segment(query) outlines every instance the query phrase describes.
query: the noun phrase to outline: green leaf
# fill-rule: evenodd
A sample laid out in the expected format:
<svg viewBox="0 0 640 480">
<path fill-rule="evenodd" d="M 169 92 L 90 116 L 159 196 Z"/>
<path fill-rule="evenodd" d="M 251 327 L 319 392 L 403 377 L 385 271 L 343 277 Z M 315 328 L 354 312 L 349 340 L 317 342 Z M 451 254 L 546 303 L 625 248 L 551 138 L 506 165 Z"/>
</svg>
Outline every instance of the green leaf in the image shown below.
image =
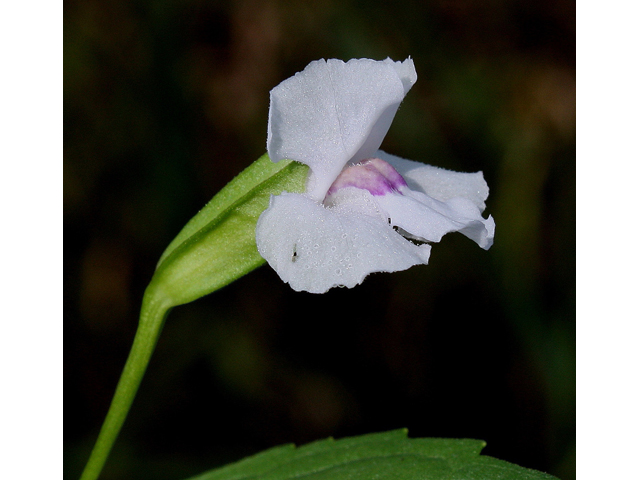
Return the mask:
<svg viewBox="0 0 640 480">
<path fill-rule="evenodd" d="M 485 445 L 485 441 L 465 439 L 446 439 L 432 438 L 408 439 L 406 429 L 346 438 L 340 440 L 326 439 L 297 448 L 293 445 L 286 445 L 274 448 L 237 462 L 202 474 L 189 480 L 284 480 L 303 477 L 307 480 L 330 480 L 413 479 L 446 480 L 551 480 L 555 478 L 547 474 L 515 465 L 480 454 Z"/>
<path fill-rule="evenodd" d="M 257 250 L 255 239 L 255 228 L 259 216 L 268 206 L 271 195 L 278 195 L 284 191 L 303 192 L 309 167 L 286 159 L 274 164 L 265 154 L 230 182 L 189 222 L 167 248 L 160 259 L 150 286 L 155 289 L 174 306 L 190 302 L 222 287 L 265 263 Z"/>
</svg>

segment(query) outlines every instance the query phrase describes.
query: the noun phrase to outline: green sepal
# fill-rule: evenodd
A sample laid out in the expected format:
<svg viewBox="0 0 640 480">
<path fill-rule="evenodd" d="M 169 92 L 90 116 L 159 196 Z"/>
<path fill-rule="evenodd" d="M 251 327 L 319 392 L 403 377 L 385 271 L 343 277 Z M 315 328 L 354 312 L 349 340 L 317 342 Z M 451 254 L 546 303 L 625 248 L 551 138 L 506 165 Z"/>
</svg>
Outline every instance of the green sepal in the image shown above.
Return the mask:
<svg viewBox="0 0 640 480">
<path fill-rule="evenodd" d="M 271 195 L 277 195 L 285 191 L 297 193 L 304 191 L 308 170 L 306 165 L 288 160 L 273 163 L 265 153 L 229 183 L 197 214 L 189 221 L 167 248 L 159 260 L 154 276 L 149 286 L 174 306 L 190 302 L 221 288 L 263 264 L 264 260 L 258 253 L 255 240 L 255 229 L 259 216 L 268 206 Z"/>
<path fill-rule="evenodd" d="M 226 466 L 193 477 L 188 480 L 290 480 L 303 478 L 309 480 L 369 480 L 373 478 L 451 480 L 557 480 L 554 476 L 479 454 L 486 444 L 482 440 L 430 438 L 408 438 L 406 429 L 383 432 L 335 440 L 330 438 L 299 447 L 288 445 L 273 448 Z"/>
</svg>

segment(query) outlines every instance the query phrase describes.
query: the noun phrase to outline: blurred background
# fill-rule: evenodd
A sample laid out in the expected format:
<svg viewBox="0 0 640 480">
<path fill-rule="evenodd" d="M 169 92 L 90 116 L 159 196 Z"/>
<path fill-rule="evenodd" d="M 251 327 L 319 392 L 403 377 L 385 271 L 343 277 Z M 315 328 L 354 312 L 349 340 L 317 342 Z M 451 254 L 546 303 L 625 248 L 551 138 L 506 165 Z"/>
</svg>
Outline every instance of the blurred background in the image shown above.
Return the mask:
<svg viewBox="0 0 640 480">
<path fill-rule="evenodd" d="M 103 479 L 181 479 L 272 446 L 407 427 L 411 436 L 481 438 L 489 443 L 483 453 L 570 480 L 575 476 L 575 1 L 528 0 L 340 1 L 70 0 L 65 3 L 65 188 L 65 477 L 77 478 L 95 441 L 135 333 L 142 295 L 161 253 L 182 227 L 218 190 L 265 151 L 269 90 L 317 58 L 414 58 L 419 79 L 401 107 L 382 147 L 392 154 L 454 170 L 483 171 L 491 191 L 486 207 L 497 223 L 496 244 L 486 253 L 461 234 L 450 234 L 433 248 L 430 264 L 394 274 L 375 274 L 353 290 L 335 289 L 321 296 L 292 292 L 267 265 L 218 292 L 172 311 L 127 421 L 104 472 Z"/>
</svg>

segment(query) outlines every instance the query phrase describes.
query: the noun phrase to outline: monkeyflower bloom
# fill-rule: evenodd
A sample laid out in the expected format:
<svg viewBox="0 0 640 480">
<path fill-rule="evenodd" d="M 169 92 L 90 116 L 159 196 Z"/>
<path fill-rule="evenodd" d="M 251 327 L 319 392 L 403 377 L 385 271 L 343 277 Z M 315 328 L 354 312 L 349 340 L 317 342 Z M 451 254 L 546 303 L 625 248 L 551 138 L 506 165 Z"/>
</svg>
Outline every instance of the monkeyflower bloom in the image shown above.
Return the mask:
<svg viewBox="0 0 640 480">
<path fill-rule="evenodd" d="M 267 146 L 269 156 L 274 163 L 286 158 L 308 165 L 310 170 L 306 191 L 302 194 L 285 192 L 271 198 L 269 207 L 261 214 L 256 227 L 257 250 L 293 290 L 323 293 L 335 286 L 353 287 L 361 283 L 369 273 L 401 271 L 414 265 L 428 263 L 432 243 L 437 242 L 447 233 L 459 231 L 487 250 L 492 245 L 495 227 L 492 217 L 482 218 L 489 189 L 481 173 L 459 173 L 400 158 L 383 152 L 379 148 L 404 97 L 418 78 L 412 61 L 410 57 L 402 62 L 355 59 L 345 62 L 335 59 L 313 61 L 301 72 L 281 83 L 271 91 Z"/>
</svg>

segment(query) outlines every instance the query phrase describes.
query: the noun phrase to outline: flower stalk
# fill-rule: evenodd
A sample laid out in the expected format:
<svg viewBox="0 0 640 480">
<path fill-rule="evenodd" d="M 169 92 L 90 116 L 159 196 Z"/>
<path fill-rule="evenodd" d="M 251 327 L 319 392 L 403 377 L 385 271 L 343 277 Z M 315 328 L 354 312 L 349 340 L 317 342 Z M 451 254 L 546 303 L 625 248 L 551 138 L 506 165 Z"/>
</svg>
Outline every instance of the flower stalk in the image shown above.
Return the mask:
<svg viewBox="0 0 640 480">
<path fill-rule="evenodd" d="M 100 431 L 98 438 L 83 472 L 80 480 L 93 480 L 97 479 L 107 459 L 125 420 L 143 377 L 167 316 L 172 306 L 157 287 L 157 283 L 152 282 L 146 290 L 143 300 L 138 328 L 131 349 L 107 414 Z"/>
<path fill-rule="evenodd" d="M 182 230 L 163 253 L 151 281 L 144 294 L 137 332 L 106 417 L 93 450 L 82 474 L 81 480 L 94 480 L 98 478 L 120 431 L 139 387 L 169 311 L 176 306 L 188 303 L 220 289 L 265 263 L 256 248 L 255 231 L 259 216 L 268 207 L 271 196 L 285 191 L 298 192 L 303 191 L 309 167 L 295 162 L 287 161 L 276 164 L 265 154 L 242 172 L 219 192 Z"/>
</svg>

